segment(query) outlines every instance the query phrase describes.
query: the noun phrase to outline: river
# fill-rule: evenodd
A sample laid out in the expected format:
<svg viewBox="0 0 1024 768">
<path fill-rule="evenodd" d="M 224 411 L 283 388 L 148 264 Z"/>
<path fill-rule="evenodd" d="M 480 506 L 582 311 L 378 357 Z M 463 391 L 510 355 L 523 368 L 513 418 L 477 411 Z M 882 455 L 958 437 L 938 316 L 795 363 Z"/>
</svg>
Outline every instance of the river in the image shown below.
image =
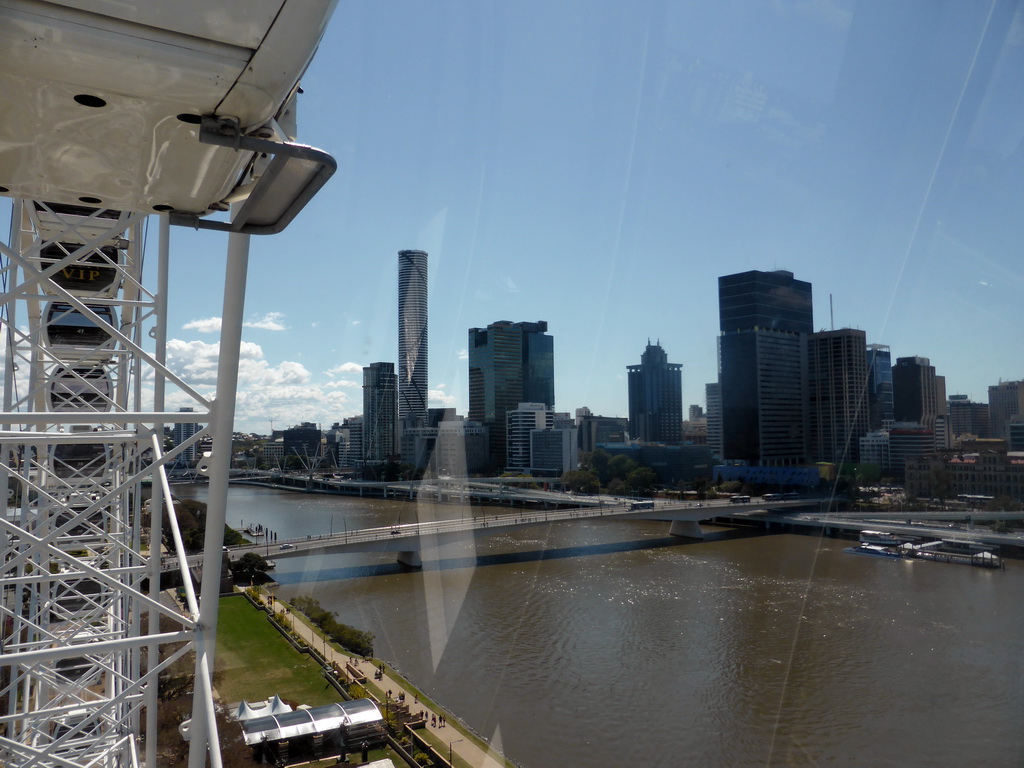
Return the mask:
<svg viewBox="0 0 1024 768">
<path fill-rule="evenodd" d="M 844 554 L 844 541 L 791 534 L 682 544 L 667 536 L 667 523 L 578 519 L 425 551 L 422 571 L 403 570 L 388 553 L 277 559 L 278 595 L 311 594 L 343 621 L 376 634 L 375 651 L 524 768 L 595 766 L 986 766 L 1020 768 L 1024 760 L 1024 562 L 1010 561 L 1005 572 L 931 562 L 906 562 Z M 233 486 L 229 497 L 228 524 L 263 523 L 284 538 L 416 520 L 417 516 L 471 514 L 473 510 L 404 502 L 318 496 Z M 205 487 L 175 486 L 175 495 L 204 499 Z"/>
</svg>

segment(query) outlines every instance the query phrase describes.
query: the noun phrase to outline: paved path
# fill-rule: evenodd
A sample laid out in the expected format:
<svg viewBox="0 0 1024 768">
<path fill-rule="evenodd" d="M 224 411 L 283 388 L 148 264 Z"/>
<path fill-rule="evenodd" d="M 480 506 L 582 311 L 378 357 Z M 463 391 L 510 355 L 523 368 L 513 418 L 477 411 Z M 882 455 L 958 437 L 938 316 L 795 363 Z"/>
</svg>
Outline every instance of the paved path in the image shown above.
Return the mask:
<svg viewBox="0 0 1024 768">
<path fill-rule="evenodd" d="M 383 691 L 391 690 L 391 699 L 397 701 L 400 694 L 405 693 L 405 703 L 412 713 L 425 709 L 428 716 L 426 729 L 446 745 L 438 750 L 447 759 L 446 749 L 449 745 L 457 768 L 468 766 L 472 768 L 507 768 L 508 765 L 501 755 L 482 748 L 455 725 L 431 725 L 430 715 L 446 714 L 442 710 L 432 709 L 424 704 L 417 703 L 416 694 L 403 686 L 402 682 L 385 669 L 383 680 L 374 680 L 375 667 L 372 663 L 337 650 L 328 642 L 326 648 L 327 661 L 338 663 L 343 669 L 346 664 L 353 664 L 370 680 Z M 324 653 L 324 637 L 317 632 L 299 614 L 293 614 L 279 601 L 277 611 L 283 610 L 287 619 L 295 631 L 307 644 Z M 265 595 L 261 594 L 260 601 L 268 605 Z"/>
</svg>

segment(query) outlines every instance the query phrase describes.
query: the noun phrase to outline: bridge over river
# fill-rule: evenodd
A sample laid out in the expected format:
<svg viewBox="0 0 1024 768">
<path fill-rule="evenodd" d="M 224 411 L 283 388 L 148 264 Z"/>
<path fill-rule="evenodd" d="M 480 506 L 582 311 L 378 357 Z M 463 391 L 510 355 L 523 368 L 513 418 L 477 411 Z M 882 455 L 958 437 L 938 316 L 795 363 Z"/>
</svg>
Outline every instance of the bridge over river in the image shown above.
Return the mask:
<svg viewBox="0 0 1024 768">
<path fill-rule="evenodd" d="M 492 536 L 522 527 L 587 519 L 610 518 L 664 521 L 670 523 L 668 534 L 691 540 L 703 539 L 700 522 L 715 519 L 726 519 L 738 522 L 754 522 L 767 528 L 784 525 L 793 528 L 816 528 L 828 533 L 844 530 L 854 532 L 865 527 L 932 537 L 954 537 L 968 541 L 1024 548 L 1024 534 L 1001 534 L 971 529 L 975 520 L 1021 520 L 1024 512 L 941 511 L 913 512 L 824 512 L 830 501 L 822 497 L 766 501 L 756 498 L 742 504 L 725 499 L 698 502 L 663 500 L 626 500 L 607 497 L 579 497 L 580 506 L 560 508 L 553 504 L 547 509 L 523 508 L 510 511 L 414 522 L 225 548 L 232 560 L 251 551 L 275 559 L 319 553 L 367 552 L 378 551 L 395 552 L 398 562 L 411 567 L 421 567 L 423 551 L 475 537 Z M 188 557 L 189 567 L 202 566 L 202 555 Z M 572 495 L 550 493 L 552 503 L 557 495 L 564 505 Z M 520 493 L 537 493 L 522 491 L 504 491 L 509 499 Z M 424 506 L 420 514 L 429 513 L 433 508 Z M 175 567 L 169 558 L 164 568 Z"/>
</svg>

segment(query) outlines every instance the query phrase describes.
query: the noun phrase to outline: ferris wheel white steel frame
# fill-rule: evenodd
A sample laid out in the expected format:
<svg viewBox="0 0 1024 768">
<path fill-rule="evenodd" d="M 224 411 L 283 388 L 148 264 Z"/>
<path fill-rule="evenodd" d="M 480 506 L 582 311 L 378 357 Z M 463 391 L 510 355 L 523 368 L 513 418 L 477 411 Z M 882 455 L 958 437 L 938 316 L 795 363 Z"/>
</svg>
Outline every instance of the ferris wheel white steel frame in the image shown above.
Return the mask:
<svg viewBox="0 0 1024 768">
<path fill-rule="evenodd" d="M 0 337 L 3 341 L 3 411 L 0 415 L 0 486 L 9 490 L 0 522 L 0 764 L 73 768 L 155 766 L 159 674 L 194 651 L 195 675 L 189 766 L 221 765 L 212 686 L 225 511 L 250 233 L 271 234 L 284 228 L 334 171 L 333 159 L 321 151 L 293 143 L 296 80 L 308 64 L 334 6 L 334 0 L 196 1 L 194 14 L 141 0 L 115 19 L 90 0 L 1 0 L 0 5 L 0 106 L 9 108 L 6 127 L 0 126 L 0 194 L 13 198 L 9 242 L 0 243 Z M 228 233 L 216 396 L 205 396 L 166 366 L 168 282 L 172 223 Z M 183 451 L 212 437 L 212 449 L 199 463 L 210 483 L 200 596 L 194 589 L 164 470 Z M 187 418 L 202 426 L 180 446 L 163 451 L 163 427 L 182 418 L 164 409 L 169 396 L 194 408 Z M 173 558 L 184 583 L 185 611 L 160 599 L 161 559 Z M 144 284 L 144 258 L 156 250 L 156 287 Z M 157 78 L 176 71 L 179 77 L 169 89 L 154 90 Z M 157 213 L 157 248 L 147 247 L 148 225 Z M 148 511 L 142 504 L 142 484 L 153 480 Z M 162 552 L 165 519 L 173 544 Z M 215 211 L 229 211 L 226 221 L 203 218 Z"/>
</svg>

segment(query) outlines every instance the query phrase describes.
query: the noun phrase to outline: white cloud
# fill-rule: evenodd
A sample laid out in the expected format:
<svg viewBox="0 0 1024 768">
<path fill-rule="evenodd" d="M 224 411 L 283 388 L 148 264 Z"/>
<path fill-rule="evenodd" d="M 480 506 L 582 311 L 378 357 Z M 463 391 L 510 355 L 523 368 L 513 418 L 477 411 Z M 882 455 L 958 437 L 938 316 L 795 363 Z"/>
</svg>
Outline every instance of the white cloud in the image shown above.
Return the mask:
<svg viewBox="0 0 1024 768">
<path fill-rule="evenodd" d="M 282 331 L 287 330 L 286 326 L 280 322 L 284 315 L 282 312 L 268 312 L 263 317 L 251 319 L 243 323 L 243 327 L 275 331 Z"/>
<path fill-rule="evenodd" d="M 275 331 L 287 330 L 286 326 L 282 323 L 283 313 L 277 312 L 269 312 L 261 317 L 254 317 L 243 323 L 243 327 Z M 193 330 L 203 333 L 209 333 L 220 332 L 222 325 L 222 317 L 211 317 L 192 320 L 183 326 L 182 330 Z"/>
<path fill-rule="evenodd" d="M 221 317 L 210 317 L 212 318 L 199 319 L 193 320 L 185 324 L 182 328 L 184 330 L 195 330 L 204 333 L 212 333 L 221 331 Z"/>
<path fill-rule="evenodd" d="M 511 277 L 506 276 L 499 278 L 499 281 L 503 283 L 505 288 L 507 292 L 512 293 L 518 293 L 519 290 L 516 284 Z"/>
<path fill-rule="evenodd" d="M 468 360 L 469 355 L 468 354 L 468 349 L 465 348 L 460 350 L 457 354 L 457 359 L 462 360 Z"/>
<path fill-rule="evenodd" d="M 268 433 L 271 418 L 276 427 L 309 421 L 326 425 L 361 411 L 362 398 L 360 393 L 350 391 L 361 386 L 351 380 L 319 381 L 298 361 L 283 361 L 273 365 L 266 360 L 261 345 L 244 341 L 240 347 L 235 423 L 237 429 Z M 172 339 L 168 343 L 168 366 L 204 396 L 212 396 L 217 374 L 219 344 Z M 172 388 L 167 397 L 168 408 L 192 404 L 186 395 Z M 353 366 L 361 372 L 361 366 L 352 363 L 337 367 Z"/>
<path fill-rule="evenodd" d="M 430 407 L 454 407 L 456 404 L 456 398 L 448 394 L 441 389 L 430 389 L 428 392 L 428 399 Z"/>
<path fill-rule="evenodd" d="M 361 375 L 364 366 L 358 363 L 352 362 L 344 362 L 325 371 L 325 375 L 332 376 L 342 373 L 360 373 Z"/>
</svg>

